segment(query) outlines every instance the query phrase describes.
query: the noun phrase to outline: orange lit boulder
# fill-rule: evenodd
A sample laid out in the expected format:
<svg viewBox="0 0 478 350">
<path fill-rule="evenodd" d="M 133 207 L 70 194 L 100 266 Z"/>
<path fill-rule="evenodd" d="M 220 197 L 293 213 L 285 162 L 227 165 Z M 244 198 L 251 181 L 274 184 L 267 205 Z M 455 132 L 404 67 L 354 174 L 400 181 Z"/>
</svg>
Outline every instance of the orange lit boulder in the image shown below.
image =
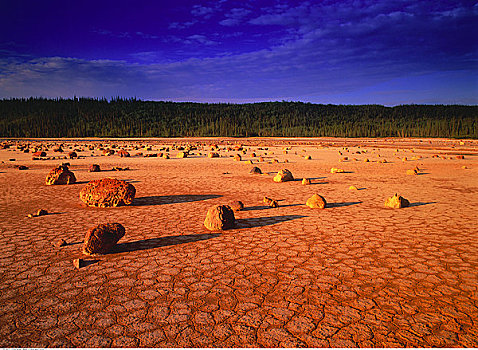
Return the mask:
<svg viewBox="0 0 478 350">
<path fill-rule="evenodd" d="M 52 169 L 46 178 L 46 185 L 59 185 L 72 184 L 76 182 L 76 178 L 73 172 L 70 171 L 66 165 L 61 165 L 56 168 Z"/>
<path fill-rule="evenodd" d="M 89 206 L 102 207 L 115 207 L 119 205 L 129 205 L 132 203 L 136 193 L 136 190 L 134 186 L 124 181 L 111 178 L 104 178 L 106 179 L 97 180 L 89 182 L 80 192 L 80 199 Z"/>
<path fill-rule="evenodd" d="M 225 205 L 216 205 L 208 209 L 205 221 L 204 220 L 204 225 L 207 229 L 212 231 L 217 230 L 222 230 L 234 228 L 235 224 L 235 218 L 233 210 L 229 206 Z"/>
<path fill-rule="evenodd" d="M 83 246 L 83 253 L 88 255 L 103 254 L 108 253 L 125 234 L 125 228 L 121 224 L 117 223 L 108 223 L 106 224 L 100 224 L 90 229 L 86 234 Z"/>
</svg>

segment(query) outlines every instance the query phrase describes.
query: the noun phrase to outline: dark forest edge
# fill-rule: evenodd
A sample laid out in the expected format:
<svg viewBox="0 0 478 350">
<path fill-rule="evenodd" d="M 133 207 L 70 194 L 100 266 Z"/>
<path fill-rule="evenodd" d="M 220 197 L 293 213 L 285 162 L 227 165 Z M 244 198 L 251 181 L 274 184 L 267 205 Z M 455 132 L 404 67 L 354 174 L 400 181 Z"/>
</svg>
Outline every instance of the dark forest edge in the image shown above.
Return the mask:
<svg viewBox="0 0 478 350">
<path fill-rule="evenodd" d="M 457 138 L 478 138 L 478 106 L 454 105 L 403 105 L 392 107 L 377 105 L 329 105 L 298 102 L 268 102 L 240 104 L 145 101 L 134 99 L 115 98 L 110 100 L 87 98 L 61 99 L 30 98 L 26 99 L 0 99 L 0 137 L 42 137 L 46 138 L 69 137 L 212 137 L 216 136 L 233 137 L 430 137 Z"/>
</svg>

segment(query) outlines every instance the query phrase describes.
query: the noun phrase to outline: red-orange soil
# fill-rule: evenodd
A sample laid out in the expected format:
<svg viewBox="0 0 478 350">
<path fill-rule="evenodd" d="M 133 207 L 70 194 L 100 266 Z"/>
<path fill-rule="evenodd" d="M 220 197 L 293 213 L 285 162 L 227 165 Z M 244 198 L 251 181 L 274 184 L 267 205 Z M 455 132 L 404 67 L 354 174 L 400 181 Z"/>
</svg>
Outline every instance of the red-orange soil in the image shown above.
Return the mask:
<svg viewBox="0 0 478 350">
<path fill-rule="evenodd" d="M 222 139 L 74 140 L 10 140 L 10 147 L 0 152 L 0 347 L 293 347 L 478 347 L 478 140 L 413 139 Z M 78 195 L 87 182 L 107 177 L 128 181 L 137 188 L 133 205 L 111 208 L 85 207 Z M 127 231 L 111 254 L 89 257 L 80 252 L 87 229 L 105 222 L 119 222 Z M 236 213 L 236 228 L 220 232 L 209 232 L 203 224 L 209 206 L 241 200 L 246 208 Z M 69 162 L 78 182 L 73 185 L 45 186 L 45 178 L 50 170 L 63 162 Z M 163 152 L 161 146 L 200 144 L 187 158 L 175 158 L 179 150 L 169 150 L 170 159 L 143 155 Z M 384 206 L 385 199 L 397 193 L 410 201 L 410 207 L 392 210 Z M 75 149 L 80 159 L 31 160 L 37 145 L 51 157 L 65 157 Z M 309 209 L 304 202 L 316 192 L 327 200 L 326 209 Z M 104 156 L 99 144 L 106 148 L 116 144 L 130 153 L 132 157 Z M 296 180 L 280 184 L 271 180 L 280 169 L 289 169 Z M 279 208 L 271 208 L 261 203 L 264 196 L 279 200 Z M 220 158 L 208 158 L 212 143 L 218 145 Z M 40 208 L 48 210 L 48 215 L 28 218 Z M 72 263 L 77 257 L 87 260 L 79 270 Z M 91 164 L 99 164 L 103 172 L 87 172 Z M 259 166 L 263 175 L 249 175 L 252 166 Z M 405 171 L 418 167 L 420 175 L 407 175 Z M 17 149 L 17 145 L 28 145 L 30 154 Z M 62 144 L 63 153 L 53 152 L 54 146 Z M 54 245 L 62 238 L 69 244 L 62 247 Z M 311 178 L 311 185 L 301 185 L 302 178 Z M 233 147 L 242 144 L 247 150 L 245 154 Z M 232 156 L 240 152 L 243 161 L 234 161 Z M 343 169 L 343 173 L 330 173 L 332 167 Z M 130 168 L 124 171 L 111 171 L 112 167 Z M 17 165 L 28 165 L 28 170 L 18 170 Z M 359 190 L 348 190 L 352 184 Z M 86 145 L 96 146 L 92 152 Z"/>
</svg>

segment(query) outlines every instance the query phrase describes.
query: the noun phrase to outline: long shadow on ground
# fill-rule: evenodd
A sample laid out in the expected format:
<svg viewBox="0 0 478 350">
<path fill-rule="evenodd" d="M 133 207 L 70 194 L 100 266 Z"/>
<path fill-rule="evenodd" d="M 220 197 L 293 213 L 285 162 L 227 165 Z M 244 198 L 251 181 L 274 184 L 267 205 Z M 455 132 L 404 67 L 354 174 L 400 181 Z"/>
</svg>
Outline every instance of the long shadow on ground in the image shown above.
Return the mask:
<svg viewBox="0 0 478 350">
<path fill-rule="evenodd" d="M 343 202 L 327 203 L 326 208 L 329 208 L 342 207 L 354 205 L 362 203 L 363 202 L 357 201 L 359 202 Z"/>
<path fill-rule="evenodd" d="M 135 198 L 132 205 L 135 206 L 141 206 L 160 205 L 167 204 L 182 203 L 200 201 L 218 198 L 223 197 L 220 195 L 208 194 L 210 195 L 181 195 L 159 196 L 150 196 Z"/>
<path fill-rule="evenodd" d="M 261 227 L 272 225 L 283 222 L 303 218 L 308 216 L 301 215 L 285 215 L 283 216 L 279 216 L 261 217 L 257 218 L 239 219 L 236 220 L 236 229 L 248 228 Z"/>
<path fill-rule="evenodd" d="M 145 250 L 153 249 L 161 247 L 188 243 L 211 239 L 220 236 L 220 234 L 214 233 L 209 234 L 184 235 L 176 236 L 170 236 L 158 238 L 146 239 L 137 241 L 118 244 L 107 254 L 112 254 Z"/>
<path fill-rule="evenodd" d="M 421 206 L 423 205 L 434 204 L 438 202 L 413 202 L 415 203 L 410 203 L 410 205 L 408 206 L 412 207 Z"/>
</svg>

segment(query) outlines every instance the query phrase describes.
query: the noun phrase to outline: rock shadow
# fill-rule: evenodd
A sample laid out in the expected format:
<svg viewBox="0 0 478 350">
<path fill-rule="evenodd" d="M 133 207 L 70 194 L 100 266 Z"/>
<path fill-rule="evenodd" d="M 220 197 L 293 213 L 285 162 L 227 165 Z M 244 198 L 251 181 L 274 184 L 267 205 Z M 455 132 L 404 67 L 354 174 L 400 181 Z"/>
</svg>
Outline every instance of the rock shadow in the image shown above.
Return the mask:
<svg viewBox="0 0 478 350">
<path fill-rule="evenodd" d="M 147 239 L 131 242 L 117 244 L 107 255 L 119 253 L 147 250 L 162 247 L 195 242 L 215 238 L 221 235 L 218 233 L 212 233 L 208 234 L 185 235 L 175 236 L 171 236 L 156 238 Z"/>
<path fill-rule="evenodd" d="M 359 201 L 357 202 L 343 202 L 327 203 L 326 208 L 331 208 L 342 207 L 356 205 L 361 203 L 363 203 Z"/>
<path fill-rule="evenodd" d="M 413 202 L 415 203 L 410 203 L 409 207 L 413 207 L 426 205 L 438 203 L 436 202 Z"/>
<path fill-rule="evenodd" d="M 132 206 L 142 206 L 159 205 L 168 204 L 183 203 L 199 201 L 214 199 L 222 197 L 222 195 L 208 194 L 210 195 L 181 195 L 159 196 L 150 196 L 135 198 L 133 202 Z"/>
<path fill-rule="evenodd" d="M 236 220 L 236 229 L 250 228 L 261 227 L 272 225 L 283 222 L 303 218 L 308 216 L 302 215 L 286 215 L 282 216 L 278 216 L 262 217 L 257 218 L 239 219 Z"/>
</svg>

